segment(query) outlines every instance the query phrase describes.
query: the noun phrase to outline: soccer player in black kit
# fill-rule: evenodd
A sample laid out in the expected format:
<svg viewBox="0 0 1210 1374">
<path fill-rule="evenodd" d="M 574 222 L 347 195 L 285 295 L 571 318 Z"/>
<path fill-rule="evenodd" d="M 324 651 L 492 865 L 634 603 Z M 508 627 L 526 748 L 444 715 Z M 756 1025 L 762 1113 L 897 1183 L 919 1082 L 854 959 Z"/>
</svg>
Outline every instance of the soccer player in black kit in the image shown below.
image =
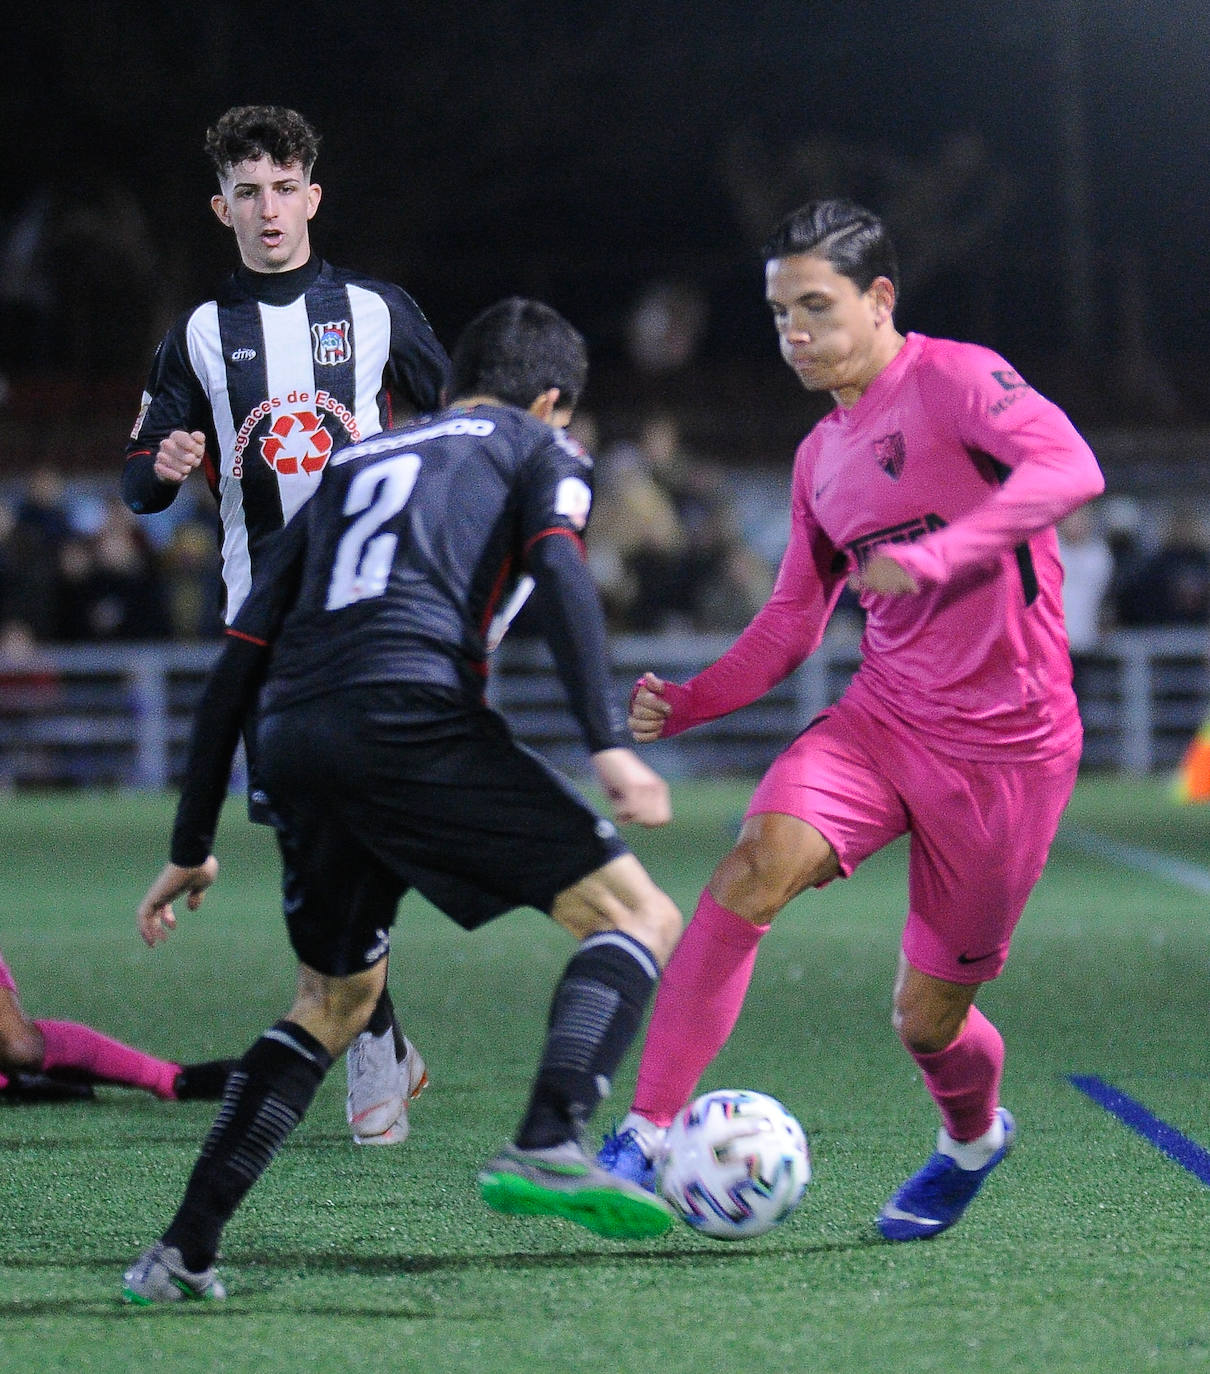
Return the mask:
<svg viewBox="0 0 1210 1374">
<path fill-rule="evenodd" d="M 348 444 L 440 407 L 449 361 L 419 307 L 402 288 L 327 263 L 311 251 L 309 225 L 320 203 L 321 187 L 310 179 L 320 137 L 298 112 L 275 106 L 238 106 L 227 111 L 207 133 L 206 149 L 220 184 L 211 204 L 217 218 L 234 232 L 242 264 L 215 296 L 176 320 L 157 350 L 122 472 L 122 496 L 135 513 L 159 512 L 171 505 L 191 471 L 200 467 L 220 509 L 224 617 L 230 624 L 246 597 L 272 537 L 314 492 L 331 457 Z M 348 1051 L 348 1120 L 356 1143 L 397 1144 L 408 1134 L 407 1102 L 428 1082 L 423 1060 L 399 1030 L 386 988 L 367 1028 Z M 269 823 L 254 768 L 248 808 L 253 820 Z"/>
<path fill-rule="evenodd" d="M 379 995 L 397 902 L 413 887 L 468 930 L 519 904 L 545 910 L 580 942 L 554 992 L 540 1064 L 518 1133 L 478 1175 L 483 1199 L 502 1212 L 563 1217 L 616 1239 L 660 1235 L 673 1221 L 664 1200 L 601 1170 L 581 1150 L 580 1134 L 639 1027 L 650 993 L 680 933 L 681 915 L 618 836 L 552 768 L 520 744 L 483 700 L 491 625 L 522 576 L 534 578 L 544 633 L 616 821 L 663 825 L 670 815 L 667 787 L 630 749 L 609 673 L 603 617 L 580 542 L 591 504 L 591 459 L 563 433 L 587 371 L 583 340 L 559 314 L 537 302 L 511 299 L 487 310 L 467 328 L 453 354 L 453 405 L 437 415 L 345 450 L 330 463 L 317 493 L 283 532 L 233 627 L 200 704 L 168 862 L 139 906 L 139 932 L 153 946 L 176 925 L 171 903 L 184 895 L 195 910 L 218 872 L 212 844 L 241 718 L 259 689 L 259 756 L 282 851 L 284 912 L 300 971 L 294 1005 L 240 1059 L 173 1221 L 124 1275 L 124 1297 L 139 1304 L 225 1296 L 213 1267 L 223 1227 L 307 1109 L 330 1064 L 355 1034 Z"/>
</svg>

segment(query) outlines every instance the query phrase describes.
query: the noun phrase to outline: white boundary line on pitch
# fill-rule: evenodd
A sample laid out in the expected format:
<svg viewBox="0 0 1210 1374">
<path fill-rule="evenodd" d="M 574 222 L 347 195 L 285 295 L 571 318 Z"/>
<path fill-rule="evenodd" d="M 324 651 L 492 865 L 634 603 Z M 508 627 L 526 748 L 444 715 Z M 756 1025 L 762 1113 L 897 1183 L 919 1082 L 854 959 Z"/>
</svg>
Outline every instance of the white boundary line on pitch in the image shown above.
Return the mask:
<svg viewBox="0 0 1210 1374">
<path fill-rule="evenodd" d="M 1163 853 L 1141 847 L 1124 844 L 1082 827 L 1063 822 L 1059 828 L 1057 839 L 1069 847 L 1098 858 L 1104 859 L 1203 895 L 1210 895 L 1210 870 Z"/>
</svg>

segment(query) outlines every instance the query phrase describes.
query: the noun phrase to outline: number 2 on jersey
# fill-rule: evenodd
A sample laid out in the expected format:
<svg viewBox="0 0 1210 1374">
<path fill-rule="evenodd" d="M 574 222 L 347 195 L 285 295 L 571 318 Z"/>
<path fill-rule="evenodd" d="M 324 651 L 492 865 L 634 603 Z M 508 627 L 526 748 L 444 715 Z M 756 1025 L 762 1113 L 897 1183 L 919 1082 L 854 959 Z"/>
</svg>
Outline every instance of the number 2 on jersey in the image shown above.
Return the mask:
<svg viewBox="0 0 1210 1374">
<path fill-rule="evenodd" d="M 420 455 L 410 453 L 389 458 L 364 469 L 350 482 L 343 510 L 345 516 L 358 516 L 341 538 L 336 555 L 326 601 L 326 609 L 331 611 L 381 595 L 385 588 L 398 542 L 397 534 L 377 532 L 404 507 L 412 493 L 421 464 Z"/>
</svg>

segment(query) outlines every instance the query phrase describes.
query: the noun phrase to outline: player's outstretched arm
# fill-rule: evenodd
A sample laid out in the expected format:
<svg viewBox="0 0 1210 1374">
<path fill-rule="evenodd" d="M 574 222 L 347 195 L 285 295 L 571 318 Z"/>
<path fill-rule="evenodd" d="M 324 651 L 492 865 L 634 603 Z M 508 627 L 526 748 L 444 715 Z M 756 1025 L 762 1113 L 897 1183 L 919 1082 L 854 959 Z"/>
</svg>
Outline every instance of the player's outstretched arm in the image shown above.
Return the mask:
<svg viewBox="0 0 1210 1374">
<path fill-rule="evenodd" d="M 218 861 L 211 854 L 199 865 L 186 867 L 168 862 L 150 887 L 138 907 L 137 922 L 140 935 L 146 944 L 152 947 L 168 938 L 169 932 L 176 927 L 176 918 L 171 903 L 187 893 L 187 906 L 192 912 L 199 909 L 206 890 L 218 876 Z"/>
<path fill-rule="evenodd" d="M 621 824 L 634 822 L 649 827 L 664 825 L 671 819 L 671 806 L 668 788 L 665 780 L 647 766 L 630 749 L 618 747 L 595 752 L 591 757 L 601 785 L 610 802 L 615 820 Z"/>
</svg>

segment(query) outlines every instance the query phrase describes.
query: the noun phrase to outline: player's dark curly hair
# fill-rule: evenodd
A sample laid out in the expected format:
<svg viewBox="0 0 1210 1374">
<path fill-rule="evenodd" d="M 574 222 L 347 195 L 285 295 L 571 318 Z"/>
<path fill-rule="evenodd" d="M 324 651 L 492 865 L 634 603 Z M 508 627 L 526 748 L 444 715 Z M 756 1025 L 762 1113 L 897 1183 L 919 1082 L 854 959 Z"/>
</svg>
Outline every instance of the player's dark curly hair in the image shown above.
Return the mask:
<svg viewBox="0 0 1210 1374">
<path fill-rule="evenodd" d="M 270 105 L 246 105 L 229 108 L 206 133 L 205 149 L 220 179 L 236 164 L 266 157 L 277 166 L 289 166 L 297 162 L 308 173 L 318 156 L 321 137 L 302 115 L 289 108 Z"/>
<path fill-rule="evenodd" d="M 847 200 L 829 199 L 811 202 L 790 213 L 775 228 L 762 250 L 765 261 L 801 254 L 823 257 L 836 272 L 851 279 L 860 291 L 865 291 L 878 276 L 888 277 L 898 292 L 899 280 L 897 256 L 892 242 L 881 219 L 869 210 Z"/>
<path fill-rule="evenodd" d="M 574 408 L 583 389 L 587 373 L 587 349 L 582 335 L 553 308 L 537 300 L 513 297 L 501 301 L 482 312 L 464 329 L 453 350 L 449 395 L 455 399 L 483 393 L 524 409 L 551 386 L 560 389 L 559 408 Z"/>
</svg>

